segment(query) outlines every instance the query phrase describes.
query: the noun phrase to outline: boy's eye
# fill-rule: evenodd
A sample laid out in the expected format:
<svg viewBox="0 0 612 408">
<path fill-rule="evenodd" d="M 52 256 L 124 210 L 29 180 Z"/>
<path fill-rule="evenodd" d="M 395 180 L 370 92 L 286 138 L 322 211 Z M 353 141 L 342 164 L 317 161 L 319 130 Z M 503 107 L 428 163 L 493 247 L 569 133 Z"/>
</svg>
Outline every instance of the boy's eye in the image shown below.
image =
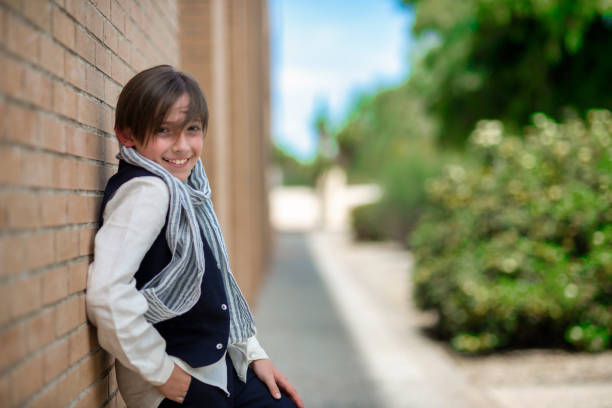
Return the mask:
<svg viewBox="0 0 612 408">
<path fill-rule="evenodd" d="M 167 128 L 165 127 L 161 127 L 157 130 L 157 134 L 169 134 L 170 132 L 171 131 Z"/>
<path fill-rule="evenodd" d="M 201 126 L 199 125 L 190 125 L 188 128 L 188 130 L 193 131 L 199 131 L 201 130 Z"/>
</svg>

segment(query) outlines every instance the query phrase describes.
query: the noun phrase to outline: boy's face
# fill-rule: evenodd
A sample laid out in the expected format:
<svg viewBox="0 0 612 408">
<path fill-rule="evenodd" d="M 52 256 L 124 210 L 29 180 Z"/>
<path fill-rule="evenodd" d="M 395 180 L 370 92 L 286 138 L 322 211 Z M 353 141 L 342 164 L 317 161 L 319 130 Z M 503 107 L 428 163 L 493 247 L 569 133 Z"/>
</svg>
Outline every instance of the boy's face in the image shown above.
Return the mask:
<svg viewBox="0 0 612 408">
<path fill-rule="evenodd" d="M 119 138 L 124 145 L 135 148 L 140 154 L 160 165 L 181 181 L 186 181 L 201 154 L 204 136 L 201 121 L 195 121 L 189 122 L 183 127 L 190 101 L 189 95 L 184 93 L 170 109 L 160 128 L 150 138 L 147 144 L 145 145 L 129 137 L 124 136 Z"/>
</svg>

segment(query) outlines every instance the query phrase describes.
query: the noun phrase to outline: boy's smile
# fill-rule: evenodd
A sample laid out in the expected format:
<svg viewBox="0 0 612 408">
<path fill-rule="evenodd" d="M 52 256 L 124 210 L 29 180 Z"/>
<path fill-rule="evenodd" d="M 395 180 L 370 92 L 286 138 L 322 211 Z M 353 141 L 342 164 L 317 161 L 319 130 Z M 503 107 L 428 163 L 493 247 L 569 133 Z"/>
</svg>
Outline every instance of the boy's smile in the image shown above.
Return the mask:
<svg viewBox="0 0 612 408">
<path fill-rule="evenodd" d="M 181 181 L 186 181 L 201 154 L 204 134 L 201 121 L 197 120 L 188 122 L 184 125 L 190 102 L 189 94 L 185 93 L 179 98 L 169 110 L 167 115 L 162 124 L 150 138 L 146 145 L 132 138 L 128 131 L 121 135 L 118 131 L 118 136 L 122 143 L 128 147 L 133 147 L 143 156 L 157 163 Z"/>
</svg>

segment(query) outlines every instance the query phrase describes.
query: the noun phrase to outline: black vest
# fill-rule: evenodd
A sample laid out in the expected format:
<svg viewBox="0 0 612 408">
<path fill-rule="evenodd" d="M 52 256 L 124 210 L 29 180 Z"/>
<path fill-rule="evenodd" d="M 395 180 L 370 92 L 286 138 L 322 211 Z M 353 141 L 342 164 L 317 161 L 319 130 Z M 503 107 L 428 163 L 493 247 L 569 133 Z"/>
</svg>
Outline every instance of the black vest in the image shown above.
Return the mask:
<svg viewBox="0 0 612 408">
<path fill-rule="evenodd" d="M 222 277 L 211 249 L 201 230 L 201 235 L 204 248 L 206 269 L 201 286 L 201 295 L 197 303 L 185 314 L 154 324 L 154 326 L 166 341 L 166 352 L 183 360 L 193 367 L 199 367 L 213 363 L 219 360 L 226 351 L 229 335 L 229 311 Z M 171 254 L 166 239 L 167 218 L 166 224 L 144 257 L 135 276 L 137 289 L 140 289 L 169 263 L 171 259 Z M 100 225 L 103 225 L 103 216 L 106 205 L 120 186 L 134 177 L 151 176 L 156 176 L 142 168 L 120 161 L 118 172 L 110 178 L 107 184 L 102 202 L 100 216 Z"/>
</svg>

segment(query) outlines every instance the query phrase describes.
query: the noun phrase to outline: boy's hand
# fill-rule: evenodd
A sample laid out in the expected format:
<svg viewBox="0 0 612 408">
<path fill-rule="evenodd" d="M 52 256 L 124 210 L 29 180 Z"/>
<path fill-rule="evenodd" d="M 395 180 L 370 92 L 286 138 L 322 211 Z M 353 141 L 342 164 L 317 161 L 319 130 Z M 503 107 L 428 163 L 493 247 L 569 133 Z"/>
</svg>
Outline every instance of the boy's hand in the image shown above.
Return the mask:
<svg viewBox="0 0 612 408">
<path fill-rule="evenodd" d="M 181 368 L 175 364 L 171 375 L 167 382 L 155 388 L 167 398 L 178 403 L 183 403 L 185 397 L 189 388 L 192 377 Z"/>
<path fill-rule="evenodd" d="M 280 389 L 291 398 L 299 408 L 304 408 L 304 405 L 295 389 L 289 382 L 286 377 L 279 372 L 269 359 L 260 359 L 252 362 L 251 367 L 257 376 L 268 388 L 270 392 L 275 399 L 280 399 L 281 396 Z"/>
</svg>

